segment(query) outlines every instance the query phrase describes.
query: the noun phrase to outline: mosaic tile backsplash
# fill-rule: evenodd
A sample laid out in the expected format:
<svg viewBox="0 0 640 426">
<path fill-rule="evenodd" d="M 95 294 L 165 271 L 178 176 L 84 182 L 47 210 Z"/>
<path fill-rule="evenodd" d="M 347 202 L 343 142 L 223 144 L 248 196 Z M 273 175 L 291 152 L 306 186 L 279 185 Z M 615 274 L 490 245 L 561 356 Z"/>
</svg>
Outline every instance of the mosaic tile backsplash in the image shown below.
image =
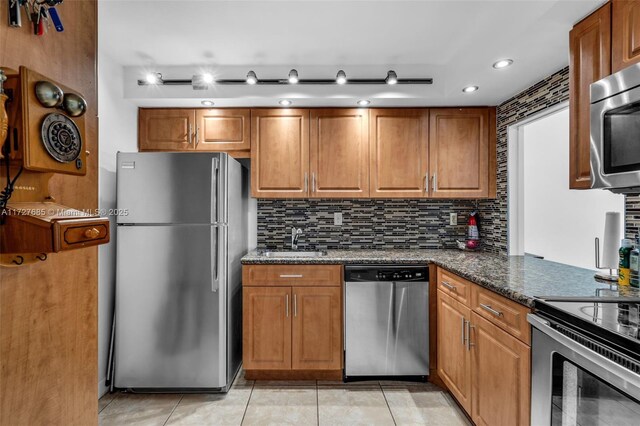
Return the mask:
<svg viewBox="0 0 640 426">
<path fill-rule="evenodd" d="M 292 227 L 302 228 L 303 232 L 299 239 L 299 250 L 318 249 L 370 249 L 393 248 L 397 249 L 420 248 L 454 248 L 456 239 L 465 240 L 468 214 L 475 209 L 475 203 L 467 200 L 454 201 L 408 200 L 381 200 L 359 199 L 335 200 L 258 200 L 258 248 L 290 248 Z M 334 226 L 334 215 L 337 211 L 343 213 L 343 226 Z M 452 211 L 457 213 L 458 225 L 454 226 L 449 225 L 449 215 Z"/>
<path fill-rule="evenodd" d="M 290 243 L 290 228 L 294 226 L 302 228 L 304 233 L 300 239 L 300 249 L 383 248 L 447 248 L 455 246 L 455 239 L 465 239 L 467 215 L 476 207 L 469 201 L 403 200 L 258 200 L 258 248 L 288 248 Z M 482 247 L 489 252 L 507 254 L 507 127 L 540 111 L 569 99 L 569 68 L 567 67 L 544 79 L 506 101 L 497 107 L 497 199 L 479 201 Z M 633 238 L 640 230 L 640 196 L 627 196 L 626 201 L 626 235 Z M 343 212 L 343 226 L 333 226 L 333 212 Z M 449 212 L 458 213 L 458 226 L 449 226 Z"/>
</svg>

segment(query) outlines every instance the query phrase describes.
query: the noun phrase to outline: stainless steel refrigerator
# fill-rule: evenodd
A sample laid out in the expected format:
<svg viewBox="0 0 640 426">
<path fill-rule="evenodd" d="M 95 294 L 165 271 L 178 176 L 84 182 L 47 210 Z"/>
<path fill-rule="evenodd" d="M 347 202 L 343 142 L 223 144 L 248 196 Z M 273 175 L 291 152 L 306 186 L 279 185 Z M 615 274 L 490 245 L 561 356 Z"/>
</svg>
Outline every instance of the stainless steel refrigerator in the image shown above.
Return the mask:
<svg viewBox="0 0 640 426">
<path fill-rule="evenodd" d="M 227 391 L 240 367 L 242 355 L 242 333 L 241 257 L 247 252 L 247 214 L 249 191 L 247 172 L 238 161 L 222 153 L 117 153 L 117 207 L 120 213 L 117 220 L 117 258 L 114 357 L 114 387 L 138 390 L 214 390 Z"/>
</svg>

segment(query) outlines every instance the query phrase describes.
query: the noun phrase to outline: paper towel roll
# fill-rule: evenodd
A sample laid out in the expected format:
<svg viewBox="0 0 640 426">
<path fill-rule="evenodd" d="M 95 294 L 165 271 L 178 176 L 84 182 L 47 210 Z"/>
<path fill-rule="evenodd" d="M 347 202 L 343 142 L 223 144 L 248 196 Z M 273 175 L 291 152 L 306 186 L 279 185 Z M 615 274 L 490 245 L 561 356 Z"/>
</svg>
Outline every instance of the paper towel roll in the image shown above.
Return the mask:
<svg viewBox="0 0 640 426">
<path fill-rule="evenodd" d="M 601 266 L 602 268 L 613 269 L 617 269 L 619 261 L 619 250 L 621 238 L 621 214 L 618 212 L 606 212 L 603 242 Z"/>
</svg>

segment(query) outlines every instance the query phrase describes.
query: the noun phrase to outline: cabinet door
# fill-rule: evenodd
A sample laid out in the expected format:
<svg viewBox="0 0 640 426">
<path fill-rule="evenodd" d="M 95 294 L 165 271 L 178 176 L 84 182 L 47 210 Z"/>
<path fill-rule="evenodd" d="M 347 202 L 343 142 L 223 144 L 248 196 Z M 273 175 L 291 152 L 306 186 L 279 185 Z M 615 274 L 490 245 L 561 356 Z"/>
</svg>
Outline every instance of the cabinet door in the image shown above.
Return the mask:
<svg viewBox="0 0 640 426">
<path fill-rule="evenodd" d="M 445 109 L 430 109 L 430 130 L 429 147 L 431 182 L 431 198 L 481 198 L 489 196 L 489 132 L 488 128 L 489 112 L 488 108 L 445 108 Z"/>
<path fill-rule="evenodd" d="M 142 151 L 148 150 L 157 151 L 181 151 L 193 149 L 192 136 L 194 129 L 195 113 L 193 109 L 151 109 L 139 108 L 139 149 Z"/>
<path fill-rule="evenodd" d="M 370 109 L 370 198 L 419 198 L 426 197 L 428 189 L 426 183 L 428 168 L 429 109 Z"/>
<path fill-rule="evenodd" d="M 640 62 L 640 3 L 636 0 L 613 0 L 612 5 L 612 50 L 611 55 L 612 69 L 612 73 L 619 71 L 633 64 Z"/>
<path fill-rule="evenodd" d="M 472 379 L 473 387 L 472 418 L 476 425 L 528 425 L 530 421 L 530 347 L 524 344 L 515 338 L 476 314 L 472 312 L 472 322 L 474 326 L 471 333 L 472 351 Z"/>
<path fill-rule="evenodd" d="M 308 197 L 309 147 L 309 111 L 305 109 L 265 109 L 251 111 L 252 122 L 251 127 L 251 158 L 252 196 L 262 198 L 303 198 Z"/>
<path fill-rule="evenodd" d="M 467 412 L 471 412 L 471 363 L 470 352 L 465 343 L 465 327 L 470 318 L 470 309 L 438 290 L 437 294 L 438 304 L 437 311 L 438 315 L 437 328 L 437 361 L 438 375 L 447 386 L 449 390 Z"/>
<path fill-rule="evenodd" d="M 204 151 L 241 151 L 250 149 L 250 109 L 197 109 L 196 114 L 195 150 Z"/>
<path fill-rule="evenodd" d="M 284 369 L 291 369 L 291 287 L 243 287 L 243 365 L 246 370 Z"/>
<path fill-rule="evenodd" d="M 340 197 L 345 198 L 369 197 L 369 142 L 368 111 L 363 109 L 318 109 L 311 111 L 310 130 L 310 161 L 311 183 L 311 196 L 318 198 Z"/>
<path fill-rule="evenodd" d="M 570 147 L 569 188 L 574 189 L 587 189 L 591 187 L 590 164 L 590 84 L 610 74 L 611 70 L 611 36 L 611 29 L 610 4 L 608 3 L 574 26 L 570 33 L 570 136 Z"/>
<path fill-rule="evenodd" d="M 341 287 L 293 287 L 293 322 L 292 345 L 292 368 L 306 370 L 338 370 L 342 368 L 342 354 Z"/>
</svg>

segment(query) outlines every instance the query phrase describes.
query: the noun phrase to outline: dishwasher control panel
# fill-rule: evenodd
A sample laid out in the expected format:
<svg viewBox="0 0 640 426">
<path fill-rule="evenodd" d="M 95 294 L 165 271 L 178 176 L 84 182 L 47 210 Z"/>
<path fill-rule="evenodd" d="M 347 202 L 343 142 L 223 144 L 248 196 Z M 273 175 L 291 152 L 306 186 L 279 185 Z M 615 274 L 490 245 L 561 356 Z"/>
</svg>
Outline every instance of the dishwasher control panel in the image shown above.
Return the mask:
<svg viewBox="0 0 640 426">
<path fill-rule="evenodd" d="M 402 265 L 371 265 L 359 266 L 345 266 L 345 282 L 360 282 L 385 282 L 394 281 L 398 282 L 403 281 L 428 281 L 429 275 L 429 271 L 427 266 Z"/>
</svg>

